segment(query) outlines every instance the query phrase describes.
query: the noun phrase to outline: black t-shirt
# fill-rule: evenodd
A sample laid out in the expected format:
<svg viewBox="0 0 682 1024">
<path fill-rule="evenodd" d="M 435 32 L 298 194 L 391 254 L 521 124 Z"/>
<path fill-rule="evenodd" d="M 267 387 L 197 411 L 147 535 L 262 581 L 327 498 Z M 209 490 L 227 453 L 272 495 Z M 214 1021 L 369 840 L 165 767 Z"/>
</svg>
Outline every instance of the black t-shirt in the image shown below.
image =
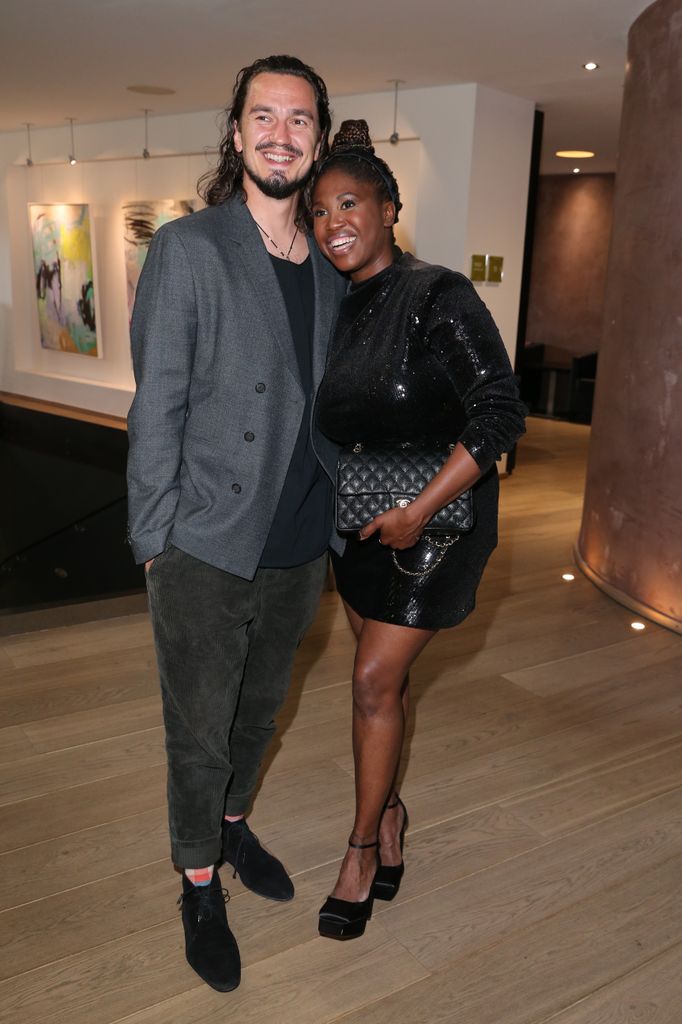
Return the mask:
<svg viewBox="0 0 682 1024">
<path fill-rule="evenodd" d="M 314 282 L 311 257 L 300 264 L 270 256 L 284 298 L 299 369 L 300 379 L 306 395 L 306 403 L 299 432 L 270 531 L 259 564 L 265 568 L 285 568 L 303 564 L 321 555 L 326 550 L 331 530 L 332 500 L 332 484 L 320 465 L 313 450 L 310 434 L 310 422 L 313 397 L 312 351 L 315 305 Z"/>
</svg>

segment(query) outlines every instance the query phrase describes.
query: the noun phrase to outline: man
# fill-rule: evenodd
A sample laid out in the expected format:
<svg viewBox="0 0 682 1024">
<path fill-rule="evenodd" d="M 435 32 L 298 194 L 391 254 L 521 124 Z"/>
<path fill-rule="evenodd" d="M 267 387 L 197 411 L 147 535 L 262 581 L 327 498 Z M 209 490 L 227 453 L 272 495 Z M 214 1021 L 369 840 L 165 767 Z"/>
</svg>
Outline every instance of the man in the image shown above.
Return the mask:
<svg viewBox="0 0 682 1024">
<path fill-rule="evenodd" d="M 273 719 L 287 692 L 295 649 L 313 618 L 325 576 L 327 546 L 331 535 L 331 482 L 337 451 L 313 426 L 312 404 L 323 373 L 328 339 L 344 283 L 305 235 L 301 190 L 327 148 L 330 119 L 326 87 L 312 69 L 293 57 L 279 56 L 257 61 L 238 75 L 217 170 L 201 180 L 207 209 L 163 226 L 153 238 L 140 280 L 131 327 L 137 391 L 129 416 L 129 473 L 130 540 L 136 560 L 145 564 L 161 684 L 168 762 L 168 795 L 172 859 L 183 870 L 182 908 L 187 960 L 210 986 L 225 992 L 240 984 L 240 954 L 228 924 L 216 863 L 228 862 L 252 891 L 275 900 L 291 900 L 294 888 L 282 864 L 260 845 L 245 819 L 263 755 L 275 727 Z"/>
</svg>

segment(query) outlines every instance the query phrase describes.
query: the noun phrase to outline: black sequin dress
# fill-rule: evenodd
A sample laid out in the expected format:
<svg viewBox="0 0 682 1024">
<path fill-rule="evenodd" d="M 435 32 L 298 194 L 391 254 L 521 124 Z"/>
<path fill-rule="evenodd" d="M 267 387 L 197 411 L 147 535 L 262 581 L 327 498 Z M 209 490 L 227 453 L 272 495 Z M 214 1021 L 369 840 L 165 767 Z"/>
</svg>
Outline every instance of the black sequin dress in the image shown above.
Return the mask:
<svg viewBox="0 0 682 1024">
<path fill-rule="evenodd" d="M 460 440 L 484 472 L 474 488 L 475 527 L 443 552 L 423 537 L 413 548 L 396 553 L 404 572 L 396 568 L 391 549 L 379 544 L 377 535 L 364 542 L 349 538 L 343 556 L 332 554 L 338 590 L 350 606 L 364 618 L 433 630 L 457 625 L 474 609 L 477 586 L 488 558 L 497 544 L 498 473 L 494 461 L 512 446 L 524 430 L 525 407 L 521 404 L 507 354 L 492 318 L 471 283 L 461 274 L 422 262 L 405 252 L 389 267 L 352 290 L 343 300 L 325 374 L 317 399 L 316 413 L 321 431 L 338 443 L 430 439 L 437 441 Z"/>
</svg>

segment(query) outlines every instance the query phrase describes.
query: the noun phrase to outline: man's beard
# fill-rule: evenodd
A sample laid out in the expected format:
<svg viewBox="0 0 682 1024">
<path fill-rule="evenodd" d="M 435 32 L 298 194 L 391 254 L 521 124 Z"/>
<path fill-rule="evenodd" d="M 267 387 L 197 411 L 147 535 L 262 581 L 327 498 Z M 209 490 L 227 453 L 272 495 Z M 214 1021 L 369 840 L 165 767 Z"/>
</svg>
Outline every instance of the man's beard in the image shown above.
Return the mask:
<svg viewBox="0 0 682 1024">
<path fill-rule="evenodd" d="M 287 199 L 303 188 L 310 176 L 312 168 L 301 177 L 289 180 L 278 170 L 274 169 L 269 177 L 265 178 L 261 176 L 251 168 L 248 165 L 242 154 L 244 172 L 248 177 L 259 189 L 264 195 L 270 198 L 281 200 Z"/>
</svg>

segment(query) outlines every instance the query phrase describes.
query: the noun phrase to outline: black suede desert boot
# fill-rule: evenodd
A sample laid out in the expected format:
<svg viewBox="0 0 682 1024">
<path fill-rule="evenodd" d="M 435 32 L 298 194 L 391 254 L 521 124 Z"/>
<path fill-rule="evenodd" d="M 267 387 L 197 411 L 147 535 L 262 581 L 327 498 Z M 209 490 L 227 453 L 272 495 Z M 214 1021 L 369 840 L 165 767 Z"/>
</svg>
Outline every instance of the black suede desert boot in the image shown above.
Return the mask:
<svg viewBox="0 0 682 1024">
<path fill-rule="evenodd" d="M 223 837 L 222 860 L 232 866 L 244 885 L 257 894 L 266 898 L 278 901 L 288 901 L 294 897 L 294 887 L 284 867 L 278 859 L 262 847 L 257 837 L 250 829 L 244 818 L 234 822 L 223 821 Z"/>
<path fill-rule="evenodd" d="M 214 871 L 210 885 L 194 886 L 183 873 L 182 881 L 183 891 L 178 901 L 182 903 L 182 917 L 185 935 L 186 957 L 190 966 L 209 986 L 218 991 L 226 992 L 236 988 L 240 984 L 241 968 L 240 956 L 237 943 L 228 925 L 225 903 L 227 897 L 221 886 L 218 872 Z"/>
</svg>

